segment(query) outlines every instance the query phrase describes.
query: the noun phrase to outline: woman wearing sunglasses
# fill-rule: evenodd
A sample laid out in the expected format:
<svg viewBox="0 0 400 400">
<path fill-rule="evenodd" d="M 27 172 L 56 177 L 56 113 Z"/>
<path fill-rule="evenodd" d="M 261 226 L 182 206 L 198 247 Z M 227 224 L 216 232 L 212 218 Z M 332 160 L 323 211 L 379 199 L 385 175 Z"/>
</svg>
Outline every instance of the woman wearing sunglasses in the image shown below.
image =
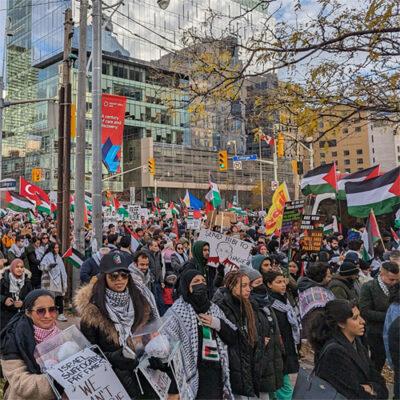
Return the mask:
<svg viewBox="0 0 400 400">
<path fill-rule="evenodd" d="M 45 375 L 41 373 L 40 368 L 35 359 L 34 352 L 36 345 L 49 339 L 60 332 L 56 322 L 57 311 L 54 294 L 46 290 L 38 289 L 30 292 L 25 298 L 22 307 L 23 312 L 17 313 L 0 333 L 0 348 L 1 364 L 6 383 L 4 387 L 4 400 L 29 400 L 33 399 L 48 400 L 54 399 L 55 396 Z"/>
<path fill-rule="evenodd" d="M 171 256 L 171 267 L 174 272 L 178 275 L 182 272 L 183 266 L 188 260 L 188 257 L 185 251 L 184 252 L 184 247 L 183 243 L 178 242 L 175 246 L 175 251 Z"/>
<path fill-rule="evenodd" d="M 77 311 L 81 318 L 80 326 L 82 332 L 92 344 L 97 344 L 106 355 L 118 377 L 130 396 L 134 398 L 140 397 L 140 387 L 134 371 L 138 364 L 131 335 L 139 328 L 159 316 L 155 303 L 154 297 L 148 289 L 133 279 L 129 271 L 129 264 L 121 251 L 115 250 L 103 256 L 99 265 L 100 274 L 98 279 L 94 284 L 90 283 L 79 289 L 73 300 Z M 154 398 L 150 388 L 146 383 L 146 379 L 139 374 L 140 383 L 145 393 L 145 399 Z"/>
</svg>

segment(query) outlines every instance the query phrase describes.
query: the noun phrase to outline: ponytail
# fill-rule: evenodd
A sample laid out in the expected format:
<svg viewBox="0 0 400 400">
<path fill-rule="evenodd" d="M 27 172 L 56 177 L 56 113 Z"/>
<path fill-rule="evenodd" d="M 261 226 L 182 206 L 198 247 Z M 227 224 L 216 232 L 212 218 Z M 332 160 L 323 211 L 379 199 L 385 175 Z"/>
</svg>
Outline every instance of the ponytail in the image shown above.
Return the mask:
<svg viewBox="0 0 400 400">
<path fill-rule="evenodd" d="M 353 316 L 353 309 L 355 305 L 353 302 L 342 299 L 337 299 L 328 302 L 325 307 L 316 309 L 310 313 L 305 329 L 306 336 L 314 351 L 320 351 L 326 342 L 341 331 L 341 329 L 338 324 L 347 322 L 345 321 Z"/>
</svg>

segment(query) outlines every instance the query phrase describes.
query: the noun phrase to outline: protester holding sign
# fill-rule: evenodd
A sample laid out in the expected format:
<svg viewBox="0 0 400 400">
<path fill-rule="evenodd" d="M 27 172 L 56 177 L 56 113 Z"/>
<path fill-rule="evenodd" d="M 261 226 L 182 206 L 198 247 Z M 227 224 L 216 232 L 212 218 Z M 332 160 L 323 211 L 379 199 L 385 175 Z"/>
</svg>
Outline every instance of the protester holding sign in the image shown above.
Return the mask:
<svg viewBox="0 0 400 400">
<path fill-rule="evenodd" d="M 135 397 L 140 395 L 140 387 L 134 372 L 139 363 L 135 353 L 131 334 L 139 328 L 159 316 L 153 296 L 148 289 L 132 278 L 127 260 L 120 251 L 113 251 L 103 256 L 100 263 L 100 273 L 98 281 L 94 285 L 90 283 L 78 290 L 74 298 L 74 304 L 81 318 L 81 331 L 92 344 L 97 344 L 102 350 L 110 362 L 116 374 L 130 396 Z M 140 382 L 147 395 L 152 398 L 151 390 L 143 377 Z"/>
<path fill-rule="evenodd" d="M 185 387 L 189 388 L 183 397 L 189 399 L 233 399 L 232 395 L 229 374 L 229 366 L 227 345 L 234 345 L 236 336 L 234 332 L 236 328 L 227 318 L 219 307 L 208 300 L 206 282 L 204 276 L 194 269 L 187 269 L 181 275 L 179 285 L 179 298 L 167 312 L 166 317 L 172 317 L 166 329 L 168 334 L 172 340 L 179 340 L 181 344 L 180 351 L 183 363 L 183 373 L 176 373 L 178 387 L 180 391 Z"/>
<path fill-rule="evenodd" d="M 47 378 L 41 371 L 34 357 L 34 351 L 37 344 L 49 339 L 60 332 L 56 323 L 57 309 L 55 305 L 55 298 L 53 293 L 46 290 L 39 289 L 31 292 L 26 296 L 22 307 L 22 311 L 14 316 L 0 335 L 0 341 L 1 345 L 0 350 L 2 370 L 6 381 L 6 385 L 4 391 L 4 399 L 9 400 L 31 400 L 35 399 L 46 400 L 52 400 L 55 396 Z"/>
</svg>

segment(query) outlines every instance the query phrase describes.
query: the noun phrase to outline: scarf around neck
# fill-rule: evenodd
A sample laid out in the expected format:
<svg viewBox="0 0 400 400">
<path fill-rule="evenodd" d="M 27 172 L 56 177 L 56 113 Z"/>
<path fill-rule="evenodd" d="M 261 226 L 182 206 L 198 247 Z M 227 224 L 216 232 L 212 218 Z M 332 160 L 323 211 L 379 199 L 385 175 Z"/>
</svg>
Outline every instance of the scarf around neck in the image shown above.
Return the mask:
<svg viewBox="0 0 400 400">
<path fill-rule="evenodd" d="M 110 318 L 114 324 L 116 331 L 117 329 L 120 345 L 124 347 L 129 336 L 130 336 L 132 327 L 134 323 L 135 313 L 133 303 L 129 292 L 127 287 L 124 292 L 115 292 L 107 288 L 106 289 L 106 308 L 108 312 Z"/>
<path fill-rule="evenodd" d="M 382 280 L 380 274 L 377 279 L 380 287 L 386 296 L 389 296 L 390 295 L 389 290 L 386 285 Z"/>
<path fill-rule="evenodd" d="M 271 292 L 271 296 L 273 300 L 271 307 L 278 311 L 285 313 L 287 317 L 288 321 L 291 326 L 292 334 L 295 344 L 300 344 L 300 328 L 296 316 L 295 312 L 293 308 L 286 297 L 279 294 Z"/>
<path fill-rule="evenodd" d="M 10 285 L 9 289 L 10 293 L 14 293 L 15 295 L 14 301 L 15 300 L 20 300 L 19 298 L 19 294 L 23 286 L 24 286 L 25 274 L 22 275 L 22 278 L 19 279 L 15 277 L 11 271 L 10 270 L 9 277 L 10 281 Z"/>
<path fill-rule="evenodd" d="M 49 339 L 57 334 L 61 332 L 56 323 L 55 321 L 52 327 L 53 328 L 47 329 L 40 328 L 35 325 L 33 325 L 34 331 L 34 336 L 36 344 L 39 344 Z"/>
<path fill-rule="evenodd" d="M 188 259 L 188 257 L 184 251 L 181 256 L 181 254 L 179 254 L 176 250 L 175 254 L 177 257 L 181 265 L 187 261 Z"/>
<path fill-rule="evenodd" d="M 9 251 L 10 251 L 15 254 L 16 258 L 21 258 L 25 250 L 25 247 L 20 248 L 14 243 L 11 247 Z"/>
</svg>

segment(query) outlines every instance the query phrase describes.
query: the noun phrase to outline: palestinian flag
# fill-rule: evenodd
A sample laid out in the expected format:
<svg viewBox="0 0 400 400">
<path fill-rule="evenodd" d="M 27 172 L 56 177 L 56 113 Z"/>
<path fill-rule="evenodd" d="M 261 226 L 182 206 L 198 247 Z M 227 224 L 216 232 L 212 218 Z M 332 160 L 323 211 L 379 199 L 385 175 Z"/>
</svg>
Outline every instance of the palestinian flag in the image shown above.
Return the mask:
<svg viewBox="0 0 400 400">
<path fill-rule="evenodd" d="M 157 208 L 152 204 L 152 208 L 154 215 L 158 216 L 160 213 L 159 209 Z"/>
<path fill-rule="evenodd" d="M 324 225 L 323 230 L 323 234 L 326 235 L 330 235 L 335 232 L 339 232 L 338 227 L 337 217 L 336 216 L 332 216 L 331 220 L 328 223 Z"/>
<path fill-rule="evenodd" d="M 62 258 L 66 260 L 74 266 L 79 269 L 82 265 L 85 260 L 85 257 L 77 250 L 71 247 L 62 257 Z"/>
<path fill-rule="evenodd" d="M 37 210 L 48 215 L 51 215 L 51 208 L 50 201 L 48 201 L 48 202 L 44 199 L 38 194 L 37 193 L 36 208 Z"/>
<path fill-rule="evenodd" d="M 209 174 L 209 180 L 210 190 L 206 195 L 206 200 L 209 201 L 214 208 L 218 207 L 221 203 L 221 201 L 220 192 L 218 186 L 215 182 L 211 174 Z"/>
<path fill-rule="evenodd" d="M 2 218 L 6 216 L 7 214 L 6 210 L 2 209 L 0 209 L 0 217 Z"/>
<path fill-rule="evenodd" d="M 371 209 L 373 209 L 375 215 L 380 215 L 393 212 L 393 207 L 400 202 L 400 166 L 399 166 L 383 175 L 360 182 L 348 182 L 345 186 L 348 210 L 349 215 L 361 218 L 365 218 L 369 216 Z"/>
<path fill-rule="evenodd" d="M 31 202 L 28 198 L 24 197 L 13 191 L 6 191 L 6 207 L 17 212 L 28 212 L 28 210 L 34 210 L 35 206 L 33 202 Z"/>
<path fill-rule="evenodd" d="M 400 245 L 400 239 L 399 237 L 393 229 L 392 227 L 391 229 L 391 233 L 394 240 L 397 244 L 398 245 Z"/>
<path fill-rule="evenodd" d="M 91 197 L 85 194 L 85 202 L 87 209 L 91 211 L 92 209 L 92 201 Z"/>
<path fill-rule="evenodd" d="M 179 211 L 178 210 L 175 206 L 175 205 L 171 200 L 170 205 L 170 207 L 172 214 L 176 216 L 177 215 L 179 215 Z"/>
<path fill-rule="evenodd" d="M 378 165 L 373 167 L 356 172 L 345 176 L 337 182 L 338 191 L 337 198 L 339 200 L 345 200 L 346 198 L 345 188 L 345 184 L 349 182 L 361 182 L 379 176 L 379 170 L 380 166 Z"/>
<path fill-rule="evenodd" d="M 70 211 L 73 212 L 74 212 L 75 206 L 75 201 L 73 196 L 71 194 L 70 196 Z"/>
<path fill-rule="evenodd" d="M 312 194 L 336 193 L 337 184 L 336 179 L 336 167 L 335 163 L 330 163 L 332 164 L 323 165 L 316 168 L 307 172 L 304 176 L 301 183 L 301 188 L 302 194 L 306 196 Z"/>
<path fill-rule="evenodd" d="M 176 216 L 175 215 L 174 222 L 174 229 L 173 231 L 177 237 L 178 240 L 179 238 L 179 234 L 177 220 Z"/>
<path fill-rule="evenodd" d="M 136 232 L 132 232 L 126 225 L 125 228 L 129 234 L 130 234 L 131 238 L 130 248 L 133 253 L 137 251 L 137 250 L 141 245 L 141 243 L 139 238 Z"/>
<path fill-rule="evenodd" d="M 116 210 L 118 214 L 125 216 L 123 217 L 128 217 L 129 215 L 129 214 L 125 207 L 122 206 L 116 198 L 115 196 L 114 198 L 114 204 L 115 210 Z"/>
<path fill-rule="evenodd" d="M 228 211 L 231 211 L 239 213 L 242 211 L 240 207 L 233 206 L 230 202 L 228 205 Z"/>
<path fill-rule="evenodd" d="M 373 210 L 371 209 L 364 231 L 362 233 L 361 238 L 364 244 L 362 251 L 362 256 L 363 260 L 368 261 L 374 258 L 374 245 L 381 237 L 378 224 L 377 224 L 375 216 Z"/>
</svg>

